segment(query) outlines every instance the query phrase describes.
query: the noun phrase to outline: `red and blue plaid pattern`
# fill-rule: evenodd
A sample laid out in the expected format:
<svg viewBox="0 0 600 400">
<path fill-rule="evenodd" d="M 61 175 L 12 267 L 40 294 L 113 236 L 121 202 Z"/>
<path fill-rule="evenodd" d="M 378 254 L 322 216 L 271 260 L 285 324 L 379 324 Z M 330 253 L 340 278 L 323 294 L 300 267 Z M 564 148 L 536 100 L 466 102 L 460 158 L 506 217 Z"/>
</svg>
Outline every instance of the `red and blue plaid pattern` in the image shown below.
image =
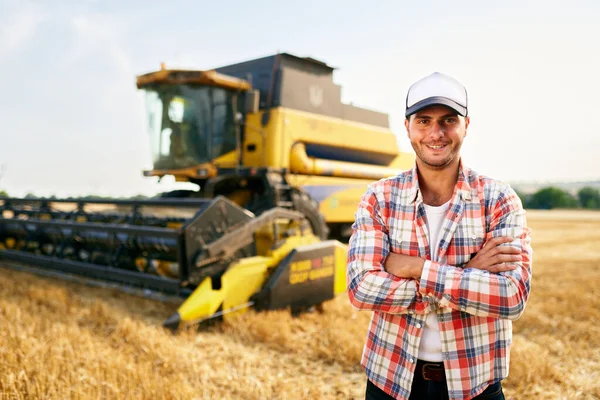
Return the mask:
<svg viewBox="0 0 600 400">
<path fill-rule="evenodd" d="M 532 251 L 530 233 L 520 199 L 508 185 L 480 175 L 460 164 L 458 180 L 440 234 L 439 252 L 431 260 L 428 240 L 429 236 L 422 196 L 418 188 L 416 167 L 395 177 L 381 180 L 370 185 L 360 202 L 349 245 L 347 277 L 349 299 L 356 309 L 373 311 L 361 362 L 369 380 L 397 399 L 408 399 L 418 356 L 419 344 L 427 313 L 436 312 L 439 322 L 443 356 L 450 399 L 469 399 L 481 393 L 488 385 L 503 379 L 508 375 L 512 337 L 512 322 L 522 315 L 530 292 Z M 464 267 L 488 239 L 506 235 L 515 239 L 509 245 L 521 248 L 522 261 L 515 270 L 496 274 Z M 389 251 L 427 259 L 420 280 L 396 278 L 383 269 Z"/>
</svg>

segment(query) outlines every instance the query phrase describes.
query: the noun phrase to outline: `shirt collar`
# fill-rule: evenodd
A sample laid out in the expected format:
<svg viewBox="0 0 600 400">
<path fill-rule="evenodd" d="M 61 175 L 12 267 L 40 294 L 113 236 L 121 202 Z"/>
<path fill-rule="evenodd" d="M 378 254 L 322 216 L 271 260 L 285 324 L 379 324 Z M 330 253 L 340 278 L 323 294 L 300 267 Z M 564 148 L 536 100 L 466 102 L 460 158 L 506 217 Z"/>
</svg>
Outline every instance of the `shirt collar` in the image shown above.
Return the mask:
<svg viewBox="0 0 600 400">
<path fill-rule="evenodd" d="M 461 196 L 462 200 L 471 200 L 471 188 L 467 178 L 470 174 L 470 169 L 464 165 L 461 158 L 459 165 L 459 170 L 458 177 L 454 192 Z M 415 201 L 422 202 L 422 195 L 419 189 L 419 184 L 416 163 L 411 171 L 411 175 L 412 185 L 409 190 L 409 199 L 411 199 L 411 203 L 414 203 Z"/>
</svg>

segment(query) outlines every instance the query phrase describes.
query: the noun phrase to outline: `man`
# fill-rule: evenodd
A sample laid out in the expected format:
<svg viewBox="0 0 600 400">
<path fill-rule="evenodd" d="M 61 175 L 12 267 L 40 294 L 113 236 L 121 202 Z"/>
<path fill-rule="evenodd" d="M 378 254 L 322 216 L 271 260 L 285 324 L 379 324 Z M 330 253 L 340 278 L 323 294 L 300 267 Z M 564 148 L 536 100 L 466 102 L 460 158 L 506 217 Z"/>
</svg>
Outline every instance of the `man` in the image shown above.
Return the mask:
<svg viewBox="0 0 600 400">
<path fill-rule="evenodd" d="M 461 162 L 460 150 L 470 122 L 465 88 L 451 77 L 435 72 L 412 85 L 407 94 L 405 127 L 416 155 L 416 164 L 412 170 L 371 184 L 359 203 L 348 253 L 348 292 L 351 303 L 355 308 L 373 312 L 361 363 L 367 374 L 366 399 L 503 399 L 501 380 L 508 376 L 512 335 L 512 322 L 522 315 L 530 292 L 531 264 L 530 230 L 526 225 L 525 213 L 518 197 L 508 185 L 476 173 Z"/>
</svg>

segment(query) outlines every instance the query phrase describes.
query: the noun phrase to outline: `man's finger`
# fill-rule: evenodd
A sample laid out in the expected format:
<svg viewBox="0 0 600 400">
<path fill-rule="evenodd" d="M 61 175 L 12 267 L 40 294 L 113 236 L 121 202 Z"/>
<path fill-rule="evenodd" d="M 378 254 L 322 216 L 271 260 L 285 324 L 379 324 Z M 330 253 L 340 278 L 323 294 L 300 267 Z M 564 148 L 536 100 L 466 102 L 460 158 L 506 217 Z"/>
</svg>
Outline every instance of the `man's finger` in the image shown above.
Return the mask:
<svg viewBox="0 0 600 400">
<path fill-rule="evenodd" d="M 484 247 L 488 249 L 496 247 L 501 244 L 512 242 L 514 239 L 511 237 L 502 236 L 498 237 L 495 237 L 487 241 Z"/>
<path fill-rule="evenodd" d="M 496 264 L 488 269 L 488 272 L 495 273 L 504 272 L 513 270 L 517 269 L 517 266 L 510 264 Z"/>
<path fill-rule="evenodd" d="M 499 254 L 521 254 L 522 250 L 519 248 L 512 246 L 496 246 L 494 249 L 490 250 L 488 255 L 491 257 L 496 255 Z"/>
<path fill-rule="evenodd" d="M 522 257 L 519 253 L 519 255 L 511 254 L 498 254 L 490 259 L 490 264 L 493 265 L 506 262 L 518 262 L 522 261 Z"/>
</svg>

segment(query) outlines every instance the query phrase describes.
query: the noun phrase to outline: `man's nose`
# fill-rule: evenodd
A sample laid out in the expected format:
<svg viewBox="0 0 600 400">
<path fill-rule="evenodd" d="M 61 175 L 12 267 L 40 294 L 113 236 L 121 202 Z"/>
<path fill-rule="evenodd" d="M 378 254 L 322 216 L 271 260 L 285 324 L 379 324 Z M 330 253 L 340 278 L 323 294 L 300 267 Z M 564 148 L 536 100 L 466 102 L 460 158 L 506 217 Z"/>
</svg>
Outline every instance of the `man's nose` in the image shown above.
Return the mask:
<svg viewBox="0 0 600 400">
<path fill-rule="evenodd" d="M 432 136 L 439 137 L 443 137 L 444 135 L 444 127 L 440 124 L 438 122 L 434 122 L 431 129 L 430 134 Z"/>
</svg>

